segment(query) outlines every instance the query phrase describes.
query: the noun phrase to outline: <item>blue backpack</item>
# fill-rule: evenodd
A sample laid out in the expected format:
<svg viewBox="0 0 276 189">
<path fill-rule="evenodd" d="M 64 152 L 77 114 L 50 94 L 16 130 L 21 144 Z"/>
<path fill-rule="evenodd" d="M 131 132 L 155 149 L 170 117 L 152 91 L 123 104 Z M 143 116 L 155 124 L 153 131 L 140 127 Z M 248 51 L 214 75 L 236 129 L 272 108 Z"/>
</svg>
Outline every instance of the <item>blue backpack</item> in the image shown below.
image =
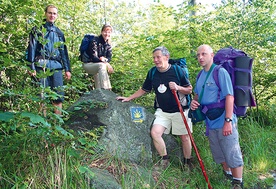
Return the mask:
<svg viewBox="0 0 276 189">
<path fill-rule="evenodd" d="M 44 48 L 42 42 L 43 40 L 48 41 L 49 41 L 49 35 L 46 35 L 46 33 L 43 33 L 43 26 L 42 26 L 38 28 L 37 27 L 33 27 L 29 35 L 29 41 L 31 36 L 37 40 L 37 44 L 35 54 L 31 54 L 32 51 L 31 50 L 30 41 L 28 44 L 27 48 L 25 52 L 25 59 L 29 62 L 33 62 L 38 61 L 38 57 L 46 58 L 47 59 L 56 60 L 62 63 L 62 58 L 59 51 L 62 49 L 60 46 L 57 51 L 52 53 L 49 55 L 45 53 L 47 52 Z M 57 27 L 55 27 L 55 30 L 51 30 L 52 33 L 53 31 L 57 33 L 59 41 L 58 39 L 58 41 L 63 43 L 65 42 L 64 36 L 62 31 Z M 65 54 L 66 55 L 67 60 L 69 60 L 68 54 Z M 65 44 L 64 43 L 63 47 L 64 48 L 67 48 Z M 45 39 L 40 39 L 42 37 Z M 65 53 L 68 51 L 66 50 L 65 50 Z M 46 36 L 48 36 L 47 40 L 46 37 Z M 49 32 L 51 32 L 50 31 L 46 31 Z"/>
<path fill-rule="evenodd" d="M 85 62 L 90 62 L 90 58 L 88 54 L 86 52 L 89 46 L 90 42 L 94 39 L 95 35 L 93 34 L 85 34 L 84 38 L 82 40 L 79 50 L 80 54 L 79 58 L 82 62 L 87 63 Z"/>
<path fill-rule="evenodd" d="M 247 107 L 252 107 L 256 106 L 256 104 L 253 96 L 252 87 L 252 67 L 253 59 L 249 57 L 246 53 L 240 50 L 236 49 L 232 47 L 222 48 L 215 54 L 214 58 L 214 62 L 216 65 L 213 71 L 213 77 L 217 86 L 218 86 L 219 90 L 217 99 L 217 103 L 213 104 L 207 105 L 207 109 L 218 108 L 225 108 L 225 101 L 220 101 L 220 97 L 219 94 L 221 90 L 218 77 L 218 73 L 220 68 L 224 68 L 229 73 L 231 80 L 234 92 L 234 112 L 238 117 L 242 116 L 242 117 L 246 116 Z M 196 78 L 198 79 L 201 74 L 203 70 L 201 70 Z"/>
<path fill-rule="evenodd" d="M 189 73 L 187 65 L 186 60 L 185 58 L 181 58 L 177 59 L 169 59 L 169 62 L 173 67 L 176 73 L 176 75 L 180 83 L 181 76 L 184 74 L 187 79 L 189 79 Z M 192 96 L 191 98 L 191 94 L 187 95 L 181 94 L 183 93 L 178 93 L 179 99 L 182 104 L 182 99 L 185 97 L 186 99 L 187 104 L 183 104 L 182 105 L 185 109 L 189 108 L 191 102 Z M 153 80 L 154 75 L 157 69 L 156 67 L 153 67 L 150 72 L 151 80 Z"/>
</svg>

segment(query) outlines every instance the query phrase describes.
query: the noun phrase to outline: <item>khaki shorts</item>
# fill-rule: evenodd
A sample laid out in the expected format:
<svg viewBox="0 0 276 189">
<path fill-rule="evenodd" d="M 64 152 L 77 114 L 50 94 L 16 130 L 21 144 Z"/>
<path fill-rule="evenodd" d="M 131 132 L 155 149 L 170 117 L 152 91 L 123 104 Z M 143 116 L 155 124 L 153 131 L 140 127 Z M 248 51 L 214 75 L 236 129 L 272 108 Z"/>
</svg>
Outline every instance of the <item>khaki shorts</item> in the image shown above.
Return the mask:
<svg viewBox="0 0 276 189">
<path fill-rule="evenodd" d="M 164 134 L 169 134 L 172 129 L 172 135 L 183 135 L 188 134 L 188 132 L 185 125 L 180 112 L 170 113 L 163 112 L 160 108 L 158 108 L 155 113 L 155 119 L 153 123 L 154 126 L 156 124 L 161 125 L 166 128 Z M 190 118 L 188 118 L 188 110 L 187 108 L 184 112 L 184 114 L 191 132 L 192 134 L 192 123 Z"/>
</svg>

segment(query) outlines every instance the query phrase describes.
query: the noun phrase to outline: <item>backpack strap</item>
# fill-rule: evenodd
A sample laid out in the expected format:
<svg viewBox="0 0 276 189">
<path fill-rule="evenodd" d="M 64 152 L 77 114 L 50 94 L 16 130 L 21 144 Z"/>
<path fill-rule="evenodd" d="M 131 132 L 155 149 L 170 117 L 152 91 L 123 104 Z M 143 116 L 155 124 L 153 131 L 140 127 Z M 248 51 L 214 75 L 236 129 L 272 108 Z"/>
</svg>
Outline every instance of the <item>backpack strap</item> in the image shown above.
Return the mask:
<svg viewBox="0 0 276 189">
<path fill-rule="evenodd" d="M 218 78 L 219 71 L 222 66 L 223 65 L 217 65 L 213 72 L 213 77 L 218 88 L 219 88 L 218 92 L 217 103 L 213 103 L 213 104 L 206 105 L 207 111 L 208 109 L 217 108 L 225 108 L 225 103 L 226 99 L 220 100 L 220 96 L 221 88 L 219 82 L 219 76 Z M 234 106 L 233 113 L 237 114 L 236 113 L 236 108 L 237 108 L 234 102 Z M 233 82 L 232 79 L 231 82 Z"/>
<path fill-rule="evenodd" d="M 181 84 L 181 77 L 183 73 L 184 75 L 184 71 L 178 66 L 174 64 L 172 64 L 173 69 L 174 68 L 177 78 Z M 150 69 L 149 74 L 152 81 L 157 68 L 155 67 L 154 67 Z"/>
<path fill-rule="evenodd" d="M 172 66 L 175 71 L 177 77 L 179 81 L 179 84 L 181 84 L 181 74 L 184 74 L 184 71 L 179 66 L 172 64 Z M 151 80 L 152 81 L 153 81 L 154 75 L 155 74 L 157 69 L 156 67 L 152 67 L 149 72 L 150 73 L 148 73 Z M 191 95 L 185 95 L 186 97 L 187 102 L 187 106 L 183 106 L 183 109 L 188 109 L 190 105 L 191 101 Z M 156 100 L 155 98 L 155 103 L 159 103 Z"/>
<path fill-rule="evenodd" d="M 215 103 L 210 104 L 206 105 L 203 105 L 202 110 L 203 108 L 203 113 L 206 113 L 209 109 L 218 108 L 224 108 L 225 106 L 225 99 L 221 100 L 220 101 L 220 96 L 221 88 L 219 82 L 218 73 L 219 75 L 219 69 L 223 66 L 219 65 L 216 65 L 213 70 L 213 77 L 217 86 L 219 89 L 218 88 L 217 102 Z M 200 76 L 203 70 L 201 70 L 197 76 L 197 81 Z"/>
<path fill-rule="evenodd" d="M 56 29 L 56 32 L 61 42 L 65 42 L 65 40 L 64 33 L 56 26 L 55 25 Z"/>
<path fill-rule="evenodd" d="M 221 88 L 219 82 L 218 73 L 219 75 L 219 70 L 222 66 L 221 65 L 217 65 L 214 69 L 213 73 L 213 77 L 218 88 L 219 88 L 219 93 L 221 90 Z"/>
<path fill-rule="evenodd" d="M 154 76 L 154 75 L 156 72 L 157 68 L 155 66 L 150 69 L 148 74 L 152 83 Z M 154 104 L 154 108 L 158 108 L 156 107 L 159 106 L 157 100 L 156 96 L 155 95 Z"/>
<path fill-rule="evenodd" d="M 178 80 L 180 84 L 181 82 L 181 72 L 184 74 L 182 69 L 178 66 L 174 64 L 172 64 L 172 66 L 174 69 Z"/>
<path fill-rule="evenodd" d="M 188 73 L 184 73 L 184 70 L 179 66 L 174 64 L 172 65 L 176 73 L 176 75 L 179 81 L 180 86 L 181 84 L 181 76 L 183 76 L 184 74 L 185 78 Z M 183 106 L 183 109 L 188 109 L 190 105 L 192 97 L 191 94 L 187 94 L 189 95 L 184 95 L 186 96 L 187 104 L 186 106 Z"/>
<path fill-rule="evenodd" d="M 157 68 L 156 67 L 152 67 L 149 72 L 149 74 L 151 81 L 153 81 L 154 75 L 156 71 Z"/>
<path fill-rule="evenodd" d="M 174 69 L 176 73 L 177 79 L 178 77 L 179 82 L 181 82 L 180 78 L 182 77 L 180 77 L 181 71 L 180 73 L 180 68 L 176 68 L 177 66 L 173 64 L 172 65 L 172 66 Z M 154 75 L 157 69 L 156 67 L 152 67 L 149 72 L 149 73 L 151 80 L 152 81 L 154 77 Z"/>
<path fill-rule="evenodd" d="M 200 76 L 203 71 L 203 69 L 201 70 L 200 71 L 197 76 L 196 79 L 197 80 L 198 80 Z"/>
</svg>

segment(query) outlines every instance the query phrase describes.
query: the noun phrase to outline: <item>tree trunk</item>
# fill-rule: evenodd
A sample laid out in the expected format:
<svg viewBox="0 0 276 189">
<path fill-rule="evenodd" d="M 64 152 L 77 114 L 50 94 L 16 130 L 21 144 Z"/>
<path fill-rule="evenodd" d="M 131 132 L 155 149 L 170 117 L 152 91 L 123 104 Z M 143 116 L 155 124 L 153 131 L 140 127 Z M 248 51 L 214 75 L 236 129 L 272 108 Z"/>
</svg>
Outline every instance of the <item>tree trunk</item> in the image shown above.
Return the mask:
<svg viewBox="0 0 276 189">
<path fill-rule="evenodd" d="M 195 6 L 197 4 L 197 0 L 190 0 L 189 2 L 189 6 Z M 193 10 L 190 12 L 190 16 L 195 16 L 196 15 L 196 11 Z"/>
</svg>

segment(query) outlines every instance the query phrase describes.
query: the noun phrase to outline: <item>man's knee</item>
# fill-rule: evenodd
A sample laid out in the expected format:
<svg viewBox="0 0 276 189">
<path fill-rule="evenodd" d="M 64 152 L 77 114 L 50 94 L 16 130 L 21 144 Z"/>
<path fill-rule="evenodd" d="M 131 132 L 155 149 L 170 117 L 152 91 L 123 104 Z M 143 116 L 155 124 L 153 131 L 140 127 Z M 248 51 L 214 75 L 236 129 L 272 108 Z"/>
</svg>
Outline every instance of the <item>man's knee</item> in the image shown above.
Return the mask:
<svg viewBox="0 0 276 189">
<path fill-rule="evenodd" d="M 154 138 L 161 137 L 164 131 L 163 127 L 159 125 L 153 125 L 153 126 L 150 133 L 151 133 L 152 138 Z"/>
<path fill-rule="evenodd" d="M 152 128 L 150 133 L 152 137 L 155 137 L 157 134 L 156 130 L 153 128 Z"/>
<path fill-rule="evenodd" d="M 100 63 L 99 66 L 99 70 L 107 70 L 107 65 L 103 63 Z"/>
</svg>

